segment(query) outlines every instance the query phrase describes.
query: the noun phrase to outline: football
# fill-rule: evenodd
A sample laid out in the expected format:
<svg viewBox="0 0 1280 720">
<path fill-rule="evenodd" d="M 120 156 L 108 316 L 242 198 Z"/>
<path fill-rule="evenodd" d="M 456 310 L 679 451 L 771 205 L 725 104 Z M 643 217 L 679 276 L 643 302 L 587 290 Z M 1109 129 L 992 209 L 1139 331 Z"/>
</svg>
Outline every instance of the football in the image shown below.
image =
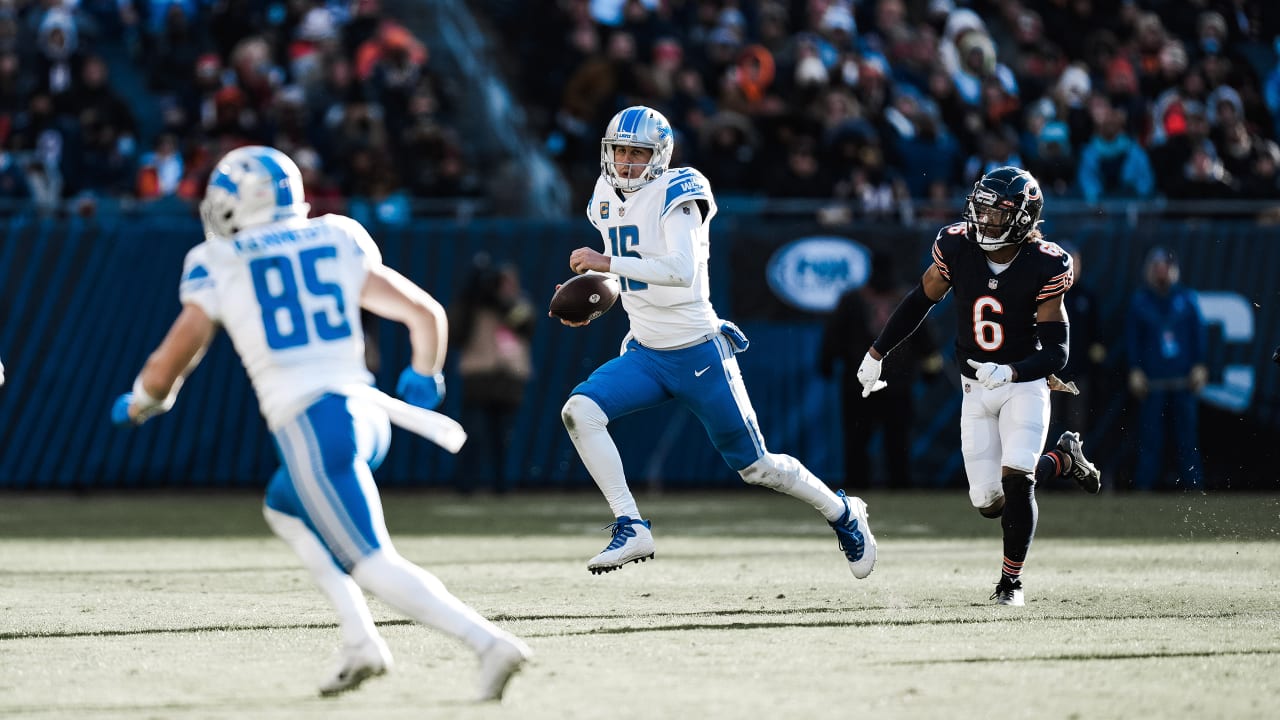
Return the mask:
<svg viewBox="0 0 1280 720">
<path fill-rule="evenodd" d="M 551 299 L 549 309 L 552 315 L 565 321 L 577 323 L 595 319 L 611 308 L 619 296 L 620 286 L 616 278 L 602 274 L 589 273 L 575 276 L 561 284 Z"/>
</svg>

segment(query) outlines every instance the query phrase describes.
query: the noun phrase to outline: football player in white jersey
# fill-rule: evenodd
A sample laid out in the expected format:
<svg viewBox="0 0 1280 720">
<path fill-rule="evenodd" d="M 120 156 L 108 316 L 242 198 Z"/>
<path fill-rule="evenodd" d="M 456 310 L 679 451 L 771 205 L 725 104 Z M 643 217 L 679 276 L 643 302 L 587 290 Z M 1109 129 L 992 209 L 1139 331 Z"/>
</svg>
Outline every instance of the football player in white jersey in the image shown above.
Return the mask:
<svg viewBox="0 0 1280 720">
<path fill-rule="evenodd" d="M 295 551 L 338 613 L 343 643 L 333 670 L 320 684 L 321 695 L 339 694 L 391 669 L 392 656 L 375 626 L 362 589 L 415 620 L 455 636 L 480 656 L 480 700 L 499 699 L 508 681 L 530 655 L 529 648 L 450 594 L 436 577 L 399 556 L 389 539 L 372 473 L 384 457 L 390 441 L 390 420 L 427 436 L 419 423 L 444 418 L 417 408 L 434 409 L 441 400 L 448 325 L 442 306 L 425 291 L 381 262 L 380 252 L 365 229 L 351 218 L 331 215 L 309 220 L 300 173 L 291 159 L 275 149 L 256 146 L 236 149 L 221 159 L 211 176 L 201 210 L 206 239 L 188 252 L 180 288 L 183 310 L 135 380 L 132 391 L 118 398 L 111 414 L 118 425 L 140 424 L 172 407 L 185 377 L 196 367 L 219 326 L 226 329 L 254 385 L 261 411 L 276 441 L 282 465 L 269 482 L 263 512 L 269 527 Z M 376 392 L 365 363 L 360 308 L 407 325 L 412 347 L 411 365 L 400 376 L 397 392 L 408 404 Z"/>
<path fill-rule="evenodd" d="M 601 173 L 586 213 L 603 238 L 605 253 L 585 247 L 572 251 L 569 264 L 574 273 L 608 272 L 620 279 L 622 304 L 631 324 L 618 357 L 602 365 L 574 390 L 562 409 L 562 419 L 584 464 L 603 493 L 615 517 L 610 544 L 587 563 L 589 571 L 597 574 L 655 556 L 650 520 L 644 519 L 626 482 L 622 461 L 606 427 L 611 420 L 674 398 L 700 418 L 721 456 L 746 482 L 782 492 L 814 506 L 831 525 L 854 576 L 864 578 L 873 571 L 877 545 L 868 523 L 865 501 L 833 492 L 794 457 L 768 452 L 734 355 L 747 349 L 748 341 L 736 326 L 719 318 L 710 302 L 708 281 L 709 223 L 718 209 L 705 177 L 694 168 L 669 168 L 673 150 L 672 129 L 660 112 L 639 105 L 621 111 L 611 119 L 601 143 Z"/>
<path fill-rule="evenodd" d="M 985 518 L 1001 518 L 1004 551 L 1000 579 L 991 598 L 1001 605 L 1023 606 L 1022 571 L 1039 516 L 1034 491 L 1037 481 L 1069 474 L 1086 492 L 1099 493 L 1100 473 L 1084 456 L 1078 433 L 1063 432 L 1054 449 L 1042 455 L 1049 420 L 1051 388 L 1065 387 L 1052 375 L 1065 365 L 1068 352 L 1068 319 L 1062 298 L 1074 281 L 1071 255 L 1042 237 L 1039 227 L 1044 198 L 1035 177 L 1018 167 L 1001 167 L 984 174 L 968 197 L 963 221 L 943 227 L 936 236 L 930 265 L 915 288 L 899 304 L 856 371 L 865 396 L 883 387 L 880 377 L 881 359 L 910 336 L 933 306 L 954 289 L 957 326 L 956 348 L 962 374 L 961 443 L 971 503 Z"/>
</svg>

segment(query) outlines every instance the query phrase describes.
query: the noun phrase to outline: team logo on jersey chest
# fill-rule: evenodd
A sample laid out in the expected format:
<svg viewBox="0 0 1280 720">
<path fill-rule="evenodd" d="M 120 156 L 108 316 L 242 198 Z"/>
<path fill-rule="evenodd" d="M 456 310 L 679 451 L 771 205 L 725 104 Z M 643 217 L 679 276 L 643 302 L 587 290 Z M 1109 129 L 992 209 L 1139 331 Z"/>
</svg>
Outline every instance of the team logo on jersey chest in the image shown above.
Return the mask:
<svg viewBox="0 0 1280 720">
<path fill-rule="evenodd" d="M 609 201 L 601 201 L 599 207 L 599 214 L 601 219 L 609 219 L 610 210 Z"/>
<path fill-rule="evenodd" d="M 998 285 L 998 279 L 994 278 L 990 278 L 988 281 L 988 285 L 989 289 L 997 289 Z"/>
</svg>

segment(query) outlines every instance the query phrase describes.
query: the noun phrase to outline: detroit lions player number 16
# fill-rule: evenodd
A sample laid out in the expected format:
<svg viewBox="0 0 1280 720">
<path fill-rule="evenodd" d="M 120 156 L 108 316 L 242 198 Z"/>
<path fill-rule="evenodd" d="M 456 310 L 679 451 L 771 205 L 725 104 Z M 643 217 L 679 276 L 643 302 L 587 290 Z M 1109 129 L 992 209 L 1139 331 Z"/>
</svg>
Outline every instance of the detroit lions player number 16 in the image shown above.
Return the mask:
<svg viewBox="0 0 1280 720">
<path fill-rule="evenodd" d="M 615 274 L 621 285 L 621 302 L 631 325 L 618 357 L 606 362 L 575 388 L 562 409 L 562 420 L 585 466 L 605 496 L 615 518 L 610 543 L 586 564 L 595 575 L 656 556 L 650 521 L 642 517 L 626 481 L 622 459 L 607 429 L 609 421 L 675 398 L 700 419 L 726 463 L 748 483 L 770 488 L 809 503 L 828 520 L 854 576 L 862 579 L 871 573 L 876 559 L 876 542 L 869 526 L 865 501 L 833 492 L 794 457 L 768 452 L 735 357 L 748 348 L 748 340 L 736 326 L 719 318 L 711 304 L 708 282 L 709 224 L 718 209 L 706 178 L 694 168 L 669 168 L 674 147 L 671 127 L 661 113 L 646 106 L 624 108 L 610 120 L 601 143 L 601 173 L 587 207 L 588 219 L 601 234 L 605 253 L 585 247 L 572 251 L 568 262 L 575 273 L 596 272 Z M 579 328 L 590 323 L 561 320 L 562 324 Z"/>
<path fill-rule="evenodd" d="M 371 474 L 388 450 L 391 421 L 456 451 L 465 437 L 451 420 L 432 412 L 444 394 L 442 374 L 448 331 L 444 308 L 424 290 L 384 264 L 368 232 L 355 220 L 335 214 L 309 220 L 300 173 L 291 158 L 273 148 L 253 146 L 236 149 L 221 159 L 211 176 L 201 210 L 206 238 L 188 253 L 179 292 L 183 307 L 168 333 L 111 413 L 120 426 L 139 425 L 173 406 L 184 378 L 196 368 L 219 325 L 225 328 L 253 383 L 262 413 L 276 441 L 282 465 L 268 483 L 263 512 L 269 528 L 294 550 L 337 612 L 344 645 L 319 690 L 325 697 L 350 690 L 391 668 L 392 657 L 374 622 L 362 591 L 368 591 L 408 617 L 462 640 L 480 656 L 479 700 L 499 699 L 510 678 L 531 654 L 520 640 L 489 622 L 447 591 L 437 578 L 398 555 L 384 525 L 380 496 Z M 360 308 L 407 325 L 412 349 L 411 363 L 400 376 L 397 391 L 405 403 L 377 392 L 365 363 Z"/>
</svg>

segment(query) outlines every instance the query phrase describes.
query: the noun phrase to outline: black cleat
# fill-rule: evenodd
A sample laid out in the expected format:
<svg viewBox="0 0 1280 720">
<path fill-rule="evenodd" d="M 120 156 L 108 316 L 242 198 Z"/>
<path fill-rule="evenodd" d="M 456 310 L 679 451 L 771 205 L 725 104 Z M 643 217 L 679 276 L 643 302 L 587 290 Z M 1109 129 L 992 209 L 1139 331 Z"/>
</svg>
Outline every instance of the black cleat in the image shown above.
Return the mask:
<svg viewBox="0 0 1280 720">
<path fill-rule="evenodd" d="M 1010 580 L 1003 575 L 990 599 L 995 601 L 995 605 L 1016 606 L 1024 606 L 1025 604 L 1021 580 Z"/>
</svg>

